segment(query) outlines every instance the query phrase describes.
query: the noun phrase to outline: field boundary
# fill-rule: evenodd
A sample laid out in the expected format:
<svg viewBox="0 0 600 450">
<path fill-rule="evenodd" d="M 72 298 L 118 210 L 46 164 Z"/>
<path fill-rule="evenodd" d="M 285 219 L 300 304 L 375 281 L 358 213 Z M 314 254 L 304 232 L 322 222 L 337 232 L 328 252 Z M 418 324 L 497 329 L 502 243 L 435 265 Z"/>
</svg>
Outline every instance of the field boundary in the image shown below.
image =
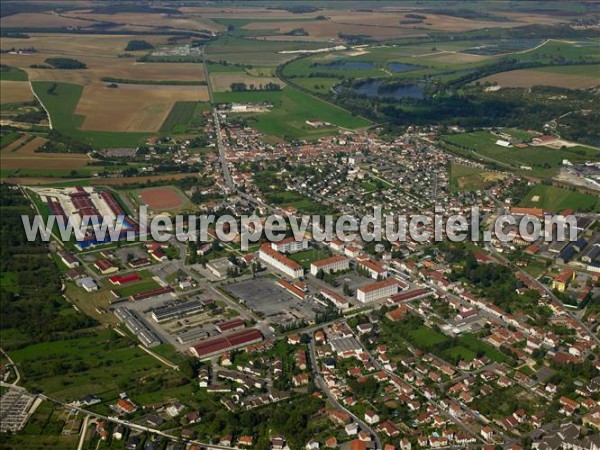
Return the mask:
<svg viewBox="0 0 600 450">
<path fill-rule="evenodd" d="M 52 118 L 47 108 L 35 91 L 33 87 L 32 80 L 28 80 L 29 86 L 33 94 L 36 99 L 40 104 L 46 113 L 48 119 L 49 127 L 50 130 L 53 130 Z"/>
</svg>

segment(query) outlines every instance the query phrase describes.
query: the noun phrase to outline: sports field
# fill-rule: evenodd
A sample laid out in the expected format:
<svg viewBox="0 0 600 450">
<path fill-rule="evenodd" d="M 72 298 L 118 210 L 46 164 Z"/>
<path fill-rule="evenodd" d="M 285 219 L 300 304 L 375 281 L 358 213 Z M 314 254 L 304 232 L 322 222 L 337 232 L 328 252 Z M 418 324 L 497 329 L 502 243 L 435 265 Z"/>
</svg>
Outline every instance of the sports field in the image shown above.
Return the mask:
<svg viewBox="0 0 600 450">
<path fill-rule="evenodd" d="M 600 212 L 600 197 L 574 191 L 568 189 L 555 186 L 541 184 L 535 186 L 522 201 L 520 206 L 542 208 L 556 213 L 569 208 L 579 212 L 588 211 Z"/>
<path fill-rule="evenodd" d="M 165 186 L 161 187 L 149 188 L 138 191 L 139 197 L 142 203 L 146 204 L 153 212 L 162 212 L 176 210 L 180 209 L 188 203 L 188 199 L 182 191 L 173 186 Z"/>
</svg>

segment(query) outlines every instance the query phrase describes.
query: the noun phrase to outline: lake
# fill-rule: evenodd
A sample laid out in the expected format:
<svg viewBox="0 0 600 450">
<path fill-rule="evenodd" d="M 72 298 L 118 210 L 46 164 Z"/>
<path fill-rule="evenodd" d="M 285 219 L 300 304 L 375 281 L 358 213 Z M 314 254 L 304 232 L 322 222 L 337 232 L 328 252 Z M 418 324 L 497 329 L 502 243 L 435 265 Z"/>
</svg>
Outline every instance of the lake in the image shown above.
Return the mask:
<svg viewBox="0 0 600 450">
<path fill-rule="evenodd" d="M 386 87 L 380 80 L 374 80 L 363 83 L 354 89 L 360 95 L 364 95 L 368 97 L 391 98 L 397 99 L 410 98 L 421 99 L 425 98 L 425 93 L 424 86 L 416 83 Z M 338 91 L 342 88 L 337 86 L 334 90 Z"/>
<path fill-rule="evenodd" d="M 388 64 L 388 68 L 393 72 L 398 73 L 406 72 L 414 70 L 421 68 L 421 66 L 410 64 L 392 62 Z"/>
<path fill-rule="evenodd" d="M 374 63 L 370 62 L 360 61 L 334 61 L 334 62 L 323 64 L 317 64 L 313 66 L 319 69 L 332 70 L 370 70 L 376 67 L 375 66 Z"/>
</svg>

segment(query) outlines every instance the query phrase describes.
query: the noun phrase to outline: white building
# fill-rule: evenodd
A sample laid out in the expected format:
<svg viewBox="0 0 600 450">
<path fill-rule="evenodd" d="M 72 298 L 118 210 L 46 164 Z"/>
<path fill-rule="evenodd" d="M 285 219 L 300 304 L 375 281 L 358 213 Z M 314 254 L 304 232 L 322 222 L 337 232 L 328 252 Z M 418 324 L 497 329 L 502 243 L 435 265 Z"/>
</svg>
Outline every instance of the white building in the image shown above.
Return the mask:
<svg viewBox="0 0 600 450">
<path fill-rule="evenodd" d="M 324 288 L 320 290 L 320 294 L 325 298 L 331 302 L 336 308 L 344 310 L 349 308 L 349 302 L 346 298 L 329 289 Z"/>
<path fill-rule="evenodd" d="M 344 250 L 345 255 L 351 258 L 355 258 L 359 256 L 361 253 L 360 249 L 354 246 L 348 245 L 350 246 L 346 246 Z"/>
<path fill-rule="evenodd" d="M 376 280 L 383 279 L 388 277 L 388 271 L 386 270 L 379 264 L 370 260 L 367 260 L 359 262 L 359 267 L 367 271 L 370 277 Z"/>
<path fill-rule="evenodd" d="M 88 292 L 98 291 L 98 287 L 95 281 L 90 277 L 84 277 L 86 278 L 81 278 L 75 281 L 77 286 L 82 288 Z"/>
<path fill-rule="evenodd" d="M 315 276 L 316 276 L 320 269 L 321 270 L 326 273 L 335 272 L 349 269 L 349 259 L 341 255 L 337 255 L 332 257 L 321 260 L 316 261 L 312 263 L 310 269 L 310 273 Z"/>
<path fill-rule="evenodd" d="M 269 265 L 282 272 L 291 278 L 301 278 L 304 273 L 302 268 L 299 264 L 273 249 L 269 244 L 263 244 L 259 251 L 259 259 Z"/>
<path fill-rule="evenodd" d="M 399 292 L 399 284 L 397 280 L 392 278 L 381 281 L 364 286 L 357 289 L 357 300 L 363 303 L 366 303 L 394 295 Z"/>
<path fill-rule="evenodd" d="M 297 242 L 293 236 L 284 239 L 278 242 L 271 242 L 271 248 L 281 253 L 293 253 L 301 251 L 308 249 L 309 240 L 303 238 L 303 239 Z"/>
<path fill-rule="evenodd" d="M 217 278 L 225 278 L 228 274 L 230 269 L 232 269 L 236 266 L 230 261 L 226 257 L 217 259 L 211 261 L 206 264 L 206 268 Z"/>
<path fill-rule="evenodd" d="M 75 256 L 70 253 L 62 251 L 58 252 L 58 253 L 62 262 L 70 269 L 75 268 L 80 266 L 80 263 Z"/>
<path fill-rule="evenodd" d="M 365 422 L 369 424 L 369 425 L 373 425 L 379 422 L 380 418 L 379 415 L 371 410 L 367 410 L 364 416 Z"/>
</svg>

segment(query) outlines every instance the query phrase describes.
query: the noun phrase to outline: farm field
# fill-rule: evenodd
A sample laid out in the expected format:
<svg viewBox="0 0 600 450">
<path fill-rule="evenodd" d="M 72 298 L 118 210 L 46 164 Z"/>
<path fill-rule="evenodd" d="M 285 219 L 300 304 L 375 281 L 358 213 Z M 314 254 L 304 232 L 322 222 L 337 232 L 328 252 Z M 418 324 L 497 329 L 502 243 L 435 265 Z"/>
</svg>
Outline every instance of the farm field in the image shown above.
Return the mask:
<svg viewBox="0 0 600 450">
<path fill-rule="evenodd" d="M 147 136 L 147 134 L 113 133 L 106 133 L 102 132 L 92 133 L 85 133 L 80 130 L 84 117 L 74 114 L 83 90 L 83 86 L 69 83 L 37 82 L 33 82 L 32 85 L 38 96 L 49 112 L 53 125 L 57 130 L 70 136 L 88 142 L 92 145 L 103 146 L 119 145 L 122 146 L 135 146 L 142 142 Z"/>
<path fill-rule="evenodd" d="M 268 194 L 267 197 L 269 201 L 281 207 L 292 207 L 302 213 L 309 214 L 327 214 L 331 212 L 329 208 L 299 193 L 288 191 L 278 192 Z"/>
<path fill-rule="evenodd" d="M 50 112 L 53 124 L 61 132 L 71 137 L 98 147 L 128 147 L 140 145 L 150 133 L 159 132 L 166 121 L 170 131 L 178 125 L 177 120 L 187 118 L 175 104 L 181 101 L 207 101 L 208 95 L 203 65 L 196 63 L 137 63 L 135 57 L 120 57 L 133 37 L 125 35 L 78 35 L 76 40 L 69 34 L 32 33 L 28 39 L 18 38 L 2 39 L 2 49 L 35 47 L 36 52 L 20 54 L 3 53 L 3 64 L 10 68 L 4 71 L 2 103 L 33 99 L 31 92 L 27 92 L 28 84 L 14 85 L 16 79 L 30 79 L 36 92 Z M 86 69 L 60 70 L 45 68 L 48 57 L 72 57 L 85 64 Z M 169 42 L 166 35 L 139 35 L 135 39 L 142 39 L 157 47 Z M 147 52 L 134 52 L 130 56 L 141 56 Z M 110 88 L 102 79 L 113 80 Z M 56 91 L 47 92 L 51 87 L 56 82 Z"/>
<path fill-rule="evenodd" d="M 184 132 L 192 117 L 198 103 L 191 101 L 177 101 L 160 127 L 160 132 Z"/>
<path fill-rule="evenodd" d="M 32 101 L 34 98 L 29 83 L 25 81 L 13 81 L 2 79 L 0 82 L 0 103 L 5 104 L 27 102 Z"/>
<path fill-rule="evenodd" d="M 519 87 L 526 88 L 536 86 L 553 86 L 574 89 L 580 89 L 592 87 L 600 84 L 600 66 L 594 65 L 589 66 L 566 66 L 548 67 L 536 69 L 529 69 L 517 70 L 499 73 L 482 78 L 478 81 L 481 83 L 490 83 L 497 84 L 503 87 Z"/>
<path fill-rule="evenodd" d="M 158 131 L 171 111 L 173 105 L 178 99 L 185 100 L 192 98 L 205 99 L 207 94 L 205 86 L 153 86 L 144 90 L 144 85 L 128 85 L 115 89 L 105 88 L 101 90 L 70 83 L 33 82 L 34 89 L 50 113 L 53 124 L 59 131 L 97 146 L 136 146 L 145 140 L 149 133 Z"/>
<path fill-rule="evenodd" d="M 78 34 L 75 40 L 72 34 L 66 33 L 29 33 L 27 38 L 2 38 L 0 45 L 1 49 L 28 47 L 34 47 L 38 53 L 49 54 L 56 53 L 67 54 L 75 58 L 101 56 L 107 57 L 121 55 L 129 42 L 135 37 L 119 34 Z M 165 36 L 148 34 L 134 38 L 145 40 L 156 47 L 167 42 Z M 17 61 L 21 58 L 27 58 L 35 55 L 8 55 Z M 3 17 L 0 22 L 4 27 L 4 21 L 9 19 L 9 17 Z M 123 63 L 132 61 L 126 58 Z M 13 21 L 18 15 L 10 17 Z"/>
<path fill-rule="evenodd" d="M 24 134 L 14 133 L 14 135 L 6 135 L 6 139 L 3 140 L 2 143 L 1 151 L 7 153 L 16 151 L 20 149 L 25 145 L 31 140 L 31 136 Z"/>
<path fill-rule="evenodd" d="M 119 85 L 118 89 L 85 86 L 74 114 L 85 116 L 80 130 L 99 131 L 144 132 L 155 132 L 159 130 L 176 102 L 193 100 L 198 101 L 208 100 L 208 94 L 205 86 L 197 86 L 135 85 Z"/>
<path fill-rule="evenodd" d="M 538 146 L 530 146 L 522 149 L 502 147 L 496 144 L 498 137 L 486 131 L 476 132 L 442 136 L 440 141 L 445 143 L 447 148 L 468 157 L 475 157 L 488 162 L 494 162 L 513 169 L 518 173 L 541 178 L 549 178 L 556 175 L 562 165 L 562 160 L 567 159 L 573 162 L 599 158 L 599 151 L 588 147 L 578 147 L 583 151 L 578 151 L 574 148 L 553 149 L 548 147 Z M 531 170 L 523 169 L 524 165 L 532 168 Z"/>
<path fill-rule="evenodd" d="M 270 34 L 284 34 L 289 33 L 296 29 L 301 28 L 307 32 L 309 37 L 327 40 L 333 40 L 341 34 L 356 34 L 368 36 L 374 39 L 386 39 L 416 37 L 425 37 L 426 35 L 423 31 L 411 29 L 405 29 L 398 27 L 384 27 L 377 25 L 364 25 L 358 24 L 337 22 L 333 20 L 331 21 L 283 21 L 279 23 L 275 22 L 271 23 L 253 22 L 243 27 L 244 30 L 261 31 L 264 35 L 266 30 L 273 30 Z"/>
<path fill-rule="evenodd" d="M 282 88 L 286 85 L 275 77 L 266 77 L 254 76 L 243 73 L 231 72 L 227 73 L 214 73 L 210 75 L 211 81 L 211 88 L 215 91 L 224 92 L 231 91 L 231 85 L 234 83 L 245 83 L 251 91 L 253 86 L 260 91 L 260 87 L 268 83 L 276 84 Z"/>
<path fill-rule="evenodd" d="M 430 349 L 438 347 L 439 354 L 449 361 L 457 362 L 462 359 L 467 360 L 472 360 L 480 353 L 484 354 L 494 361 L 503 362 L 508 359 L 505 355 L 479 339 L 475 336 L 467 333 L 456 338 L 452 339 L 424 325 L 422 325 L 410 332 L 411 341 L 418 347 L 422 349 Z"/>
<path fill-rule="evenodd" d="M 156 14 L 140 12 L 122 12 L 118 15 L 120 23 L 125 24 L 129 27 L 136 26 L 141 28 L 154 27 L 162 27 L 198 31 L 220 31 L 222 27 L 208 21 L 191 16 L 181 17 L 170 17 L 163 14 Z M 67 12 L 64 16 L 76 18 L 80 17 L 89 20 L 104 22 L 114 20 L 114 14 L 109 14 L 83 10 Z"/>
<path fill-rule="evenodd" d="M 72 26 L 73 27 L 84 27 L 90 25 L 82 20 L 67 18 L 56 15 L 49 12 L 34 12 L 30 13 L 24 12 L 4 17 L 0 21 L 0 26 L 3 28 L 16 28 L 27 27 L 31 28 L 64 27 Z"/>
<path fill-rule="evenodd" d="M 291 51 L 303 49 L 315 49 L 323 47 L 323 43 L 292 42 L 282 41 L 269 41 L 254 39 L 242 39 L 234 37 L 224 37 L 210 43 L 206 49 L 206 59 L 213 62 L 222 61 L 226 61 L 230 63 L 257 66 L 274 67 L 297 56 L 293 54 L 278 53 L 284 51 Z"/>
<path fill-rule="evenodd" d="M 87 155 L 64 153 L 34 153 L 33 149 L 40 144 L 40 141 L 33 142 L 33 141 L 11 153 L 4 150 L 0 153 L 0 163 L 2 170 L 7 171 L 19 170 L 23 172 L 33 173 L 37 170 L 46 171 L 67 171 L 80 169 L 92 161 Z M 99 171 L 102 167 L 96 167 Z"/>
<path fill-rule="evenodd" d="M 15 67 L 4 65 L 0 71 L 0 80 L 13 81 L 27 81 L 28 79 L 27 73 L 24 71 Z"/>
<path fill-rule="evenodd" d="M 321 136 L 337 132 L 336 127 L 352 129 L 365 127 L 371 125 L 368 120 L 354 116 L 350 112 L 305 93 L 295 88 L 288 86 L 281 91 L 261 92 L 237 92 L 215 93 L 215 102 L 220 103 L 226 103 L 241 102 L 246 103 L 273 102 L 273 109 L 269 112 L 243 116 L 254 126 L 265 134 L 281 138 L 285 137 L 296 138 L 303 137 L 308 138 Z M 335 127 L 325 127 L 314 128 L 305 123 L 310 118 L 330 123 Z"/>
<path fill-rule="evenodd" d="M 56 174 L 45 171 L 35 174 L 29 176 L 12 174 L 8 171 L 3 176 L 11 175 L 11 182 L 20 184 L 35 185 L 71 186 L 75 185 L 94 186 L 124 186 L 128 185 L 158 182 L 164 182 L 186 178 L 190 177 L 190 173 L 167 173 L 159 175 L 153 175 L 133 177 L 118 177 L 103 178 L 97 177 L 86 179 L 81 177 L 86 175 L 80 172 L 79 177 L 66 181 L 61 181 L 56 179 Z M 124 168 L 118 166 L 116 168 Z M 68 172 L 65 176 L 69 176 Z"/>
<path fill-rule="evenodd" d="M 563 210 L 571 208 L 576 211 L 589 211 L 600 212 L 600 197 L 582 193 L 555 186 L 539 184 L 532 189 L 521 202 L 519 206 L 542 208 L 557 213 Z"/>
</svg>

